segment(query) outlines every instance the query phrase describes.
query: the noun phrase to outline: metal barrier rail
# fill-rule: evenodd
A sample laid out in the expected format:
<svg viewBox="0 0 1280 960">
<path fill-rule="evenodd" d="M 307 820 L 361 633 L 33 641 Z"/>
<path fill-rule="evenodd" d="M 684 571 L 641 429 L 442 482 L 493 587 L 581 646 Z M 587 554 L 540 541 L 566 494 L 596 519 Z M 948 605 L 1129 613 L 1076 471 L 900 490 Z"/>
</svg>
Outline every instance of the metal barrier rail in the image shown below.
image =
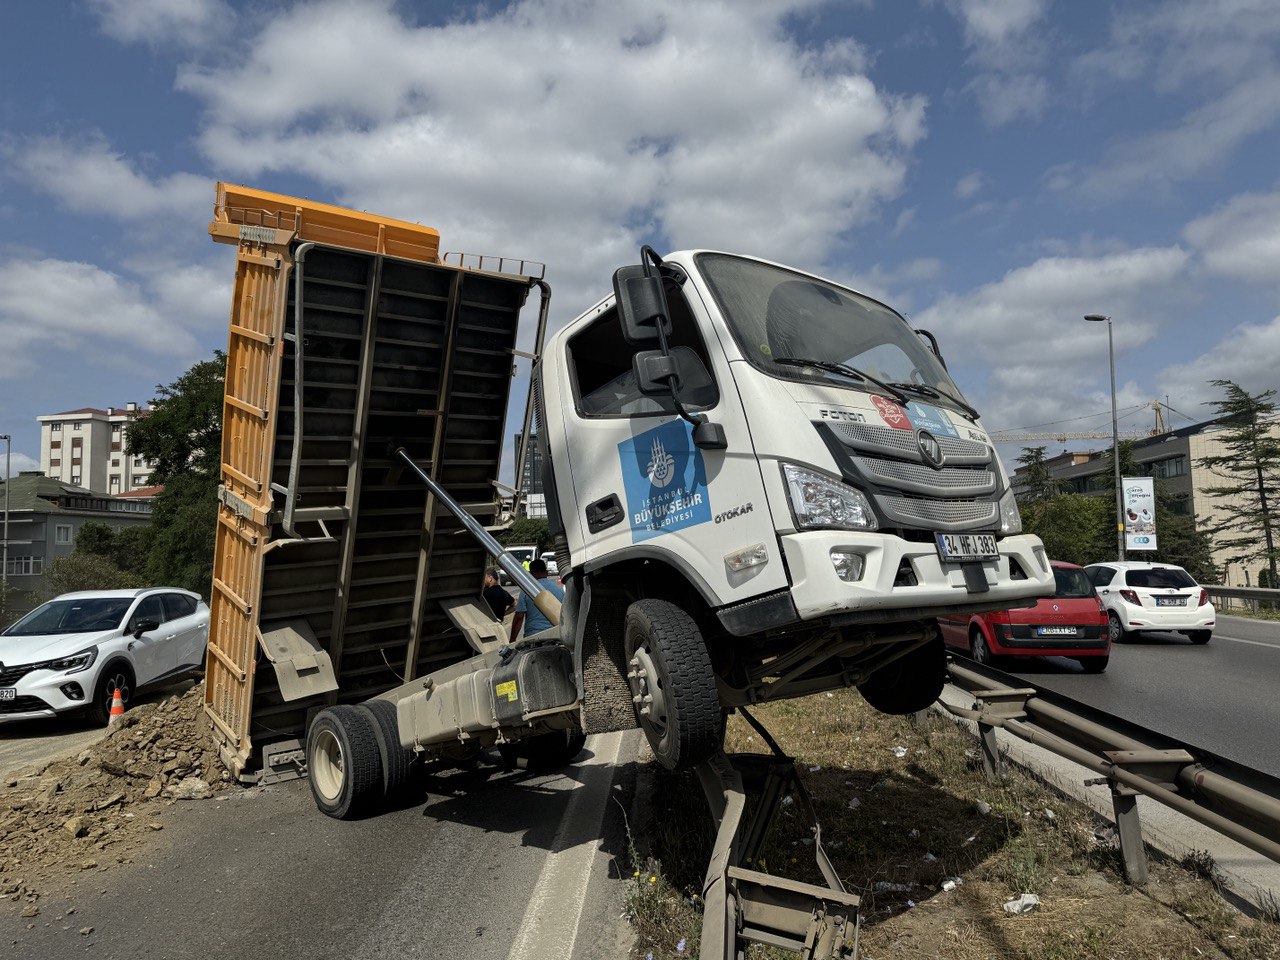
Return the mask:
<svg viewBox="0 0 1280 960">
<path fill-rule="evenodd" d="M 1253 587 L 1237 587 L 1214 585 L 1202 585 L 1203 589 L 1210 595 L 1211 599 L 1241 600 L 1248 601 L 1269 601 L 1280 609 L 1280 589 Z"/>
<path fill-rule="evenodd" d="M 947 668 L 951 683 L 976 699 L 971 710 L 941 704 L 952 714 L 978 723 L 984 767 L 990 777 L 1002 773 L 995 728 L 1051 751 L 1102 775 L 1086 784 L 1109 784 L 1127 877 L 1134 884 L 1144 884 L 1148 873 L 1135 797 L 1141 793 L 1280 863 L 1280 779 L 1125 721 L 1051 691 L 1038 689 L 1015 677 L 973 663 L 952 661 Z"/>
</svg>

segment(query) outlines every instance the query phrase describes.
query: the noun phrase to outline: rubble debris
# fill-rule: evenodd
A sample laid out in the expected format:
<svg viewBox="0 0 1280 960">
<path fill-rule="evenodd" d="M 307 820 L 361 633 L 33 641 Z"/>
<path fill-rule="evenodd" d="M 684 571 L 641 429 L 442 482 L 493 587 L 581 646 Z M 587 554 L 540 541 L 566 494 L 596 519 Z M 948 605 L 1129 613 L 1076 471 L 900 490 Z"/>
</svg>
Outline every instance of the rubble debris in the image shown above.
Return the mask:
<svg viewBox="0 0 1280 960">
<path fill-rule="evenodd" d="M 1003 908 L 1007 913 L 1018 915 L 1026 913 L 1036 909 L 1040 906 L 1042 900 L 1034 893 L 1024 893 L 1017 897 L 1004 903 Z"/>
</svg>

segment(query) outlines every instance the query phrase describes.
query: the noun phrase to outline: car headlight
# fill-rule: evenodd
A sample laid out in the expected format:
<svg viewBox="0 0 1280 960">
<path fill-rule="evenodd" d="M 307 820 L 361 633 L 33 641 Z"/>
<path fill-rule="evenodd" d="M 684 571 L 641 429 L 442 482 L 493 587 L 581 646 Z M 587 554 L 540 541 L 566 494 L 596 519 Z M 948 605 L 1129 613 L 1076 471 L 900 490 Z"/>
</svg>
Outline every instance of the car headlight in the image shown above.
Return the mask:
<svg viewBox="0 0 1280 960">
<path fill-rule="evenodd" d="M 784 479 L 788 490 L 793 516 L 798 529 L 815 528 L 828 528 L 858 530 L 878 530 L 878 521 L 865 495 L 859 490 L 820 474 L 789 464 L 783 464 Z"/>
<path fill-rule="evenodd" d="M 1003 535 L 1018 534 L 1022 532 L 1023 527 L 1019 509 L 1012 489 L 1006 491 L 1000 500 L 1000 530 Z"/>
<path fill-rule="evenodd" d="M 98 648 L 94 646 L 67 657 L 47 662 L 46 668 L 53 670 L 65 672 L 78 672 L 88 669 L 96 660 L 98 653 Z"/>
</svg>

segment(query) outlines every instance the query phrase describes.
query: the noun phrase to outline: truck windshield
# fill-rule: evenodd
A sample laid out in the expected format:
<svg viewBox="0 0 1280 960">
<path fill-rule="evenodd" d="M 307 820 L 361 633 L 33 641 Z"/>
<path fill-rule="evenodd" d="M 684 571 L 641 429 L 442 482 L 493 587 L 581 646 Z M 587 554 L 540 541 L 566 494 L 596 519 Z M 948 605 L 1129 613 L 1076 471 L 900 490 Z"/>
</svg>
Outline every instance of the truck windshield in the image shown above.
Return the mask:
<svg viewBox="0 0 1280 960">
<path fill-rule="evenodd" d="M 900 315 L 874 300 L 829 283 L 769 264 L 725 254 L 700 254 L 696 262 L 747 359 L 757 367 L 774 376 L 817 380 L 874 393 L 885 393 L 871 382 L 861 382 L 830 369 L 834 365 L 848 365 L 916 399 L 969 412 L 960 392 L 938 359 Z M 795 365 L 795 359 L 818 361 L 822 366 Z"/>
</svg>

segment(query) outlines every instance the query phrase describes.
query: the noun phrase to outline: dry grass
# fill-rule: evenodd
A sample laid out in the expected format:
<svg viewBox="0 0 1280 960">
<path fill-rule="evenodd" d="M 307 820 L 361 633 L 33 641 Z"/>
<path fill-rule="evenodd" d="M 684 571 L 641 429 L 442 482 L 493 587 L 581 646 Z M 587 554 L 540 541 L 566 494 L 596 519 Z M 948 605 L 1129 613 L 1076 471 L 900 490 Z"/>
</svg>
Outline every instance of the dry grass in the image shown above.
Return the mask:
<svg viewBox="0 0 1280 960">
<path fill-rule="evenodd" d="M 1241 916 L 1221 898 L 1212 883 L 1176 864 L 1153 864 L 1150 889 L 1140 893 L 1123 882 L 1115 850 L 1097 841 L 1092 813 L 1016 770 L 997 782 L 984 777 L 975 740 L 952 722 L 935 714 L 920 723 L 877 714 L 853 691 L 760 707 L 756 715 L 792 755 L 817 808 L 826 847 L 847 887 L 863 896 L 863 957 L 1059 960 L 1100 957 L 1133 960 L 1191 957 L 1280 958 L 1280 927 Z M 655 771 L 650 820 L 639 840 L 645 864 L 631 882 L 630 911 L 639 936 L 638 956 L 659 959 L 695 956 L 701 918 L 697 901 L 711 844 L 711 825 L 696 777 Z M 795 804 L 777 819 L 756 869 L 821 884 L 807 826 Z M 758 736 L 738 717 L 731 720 L 726 746 L 731 752 L 768 752 Z M 1041 909 L 1016 917 L 1003 912 L 1002 903 L 1025 891 L 1042 898 Z M 939 892 L 948 876 L 963 880 L 955 891 Z M 791 956 L 756 949 L 752 958 Z M 876 890 L 876 884 L 902 885 L 906 891 Z"/>
</svg>

